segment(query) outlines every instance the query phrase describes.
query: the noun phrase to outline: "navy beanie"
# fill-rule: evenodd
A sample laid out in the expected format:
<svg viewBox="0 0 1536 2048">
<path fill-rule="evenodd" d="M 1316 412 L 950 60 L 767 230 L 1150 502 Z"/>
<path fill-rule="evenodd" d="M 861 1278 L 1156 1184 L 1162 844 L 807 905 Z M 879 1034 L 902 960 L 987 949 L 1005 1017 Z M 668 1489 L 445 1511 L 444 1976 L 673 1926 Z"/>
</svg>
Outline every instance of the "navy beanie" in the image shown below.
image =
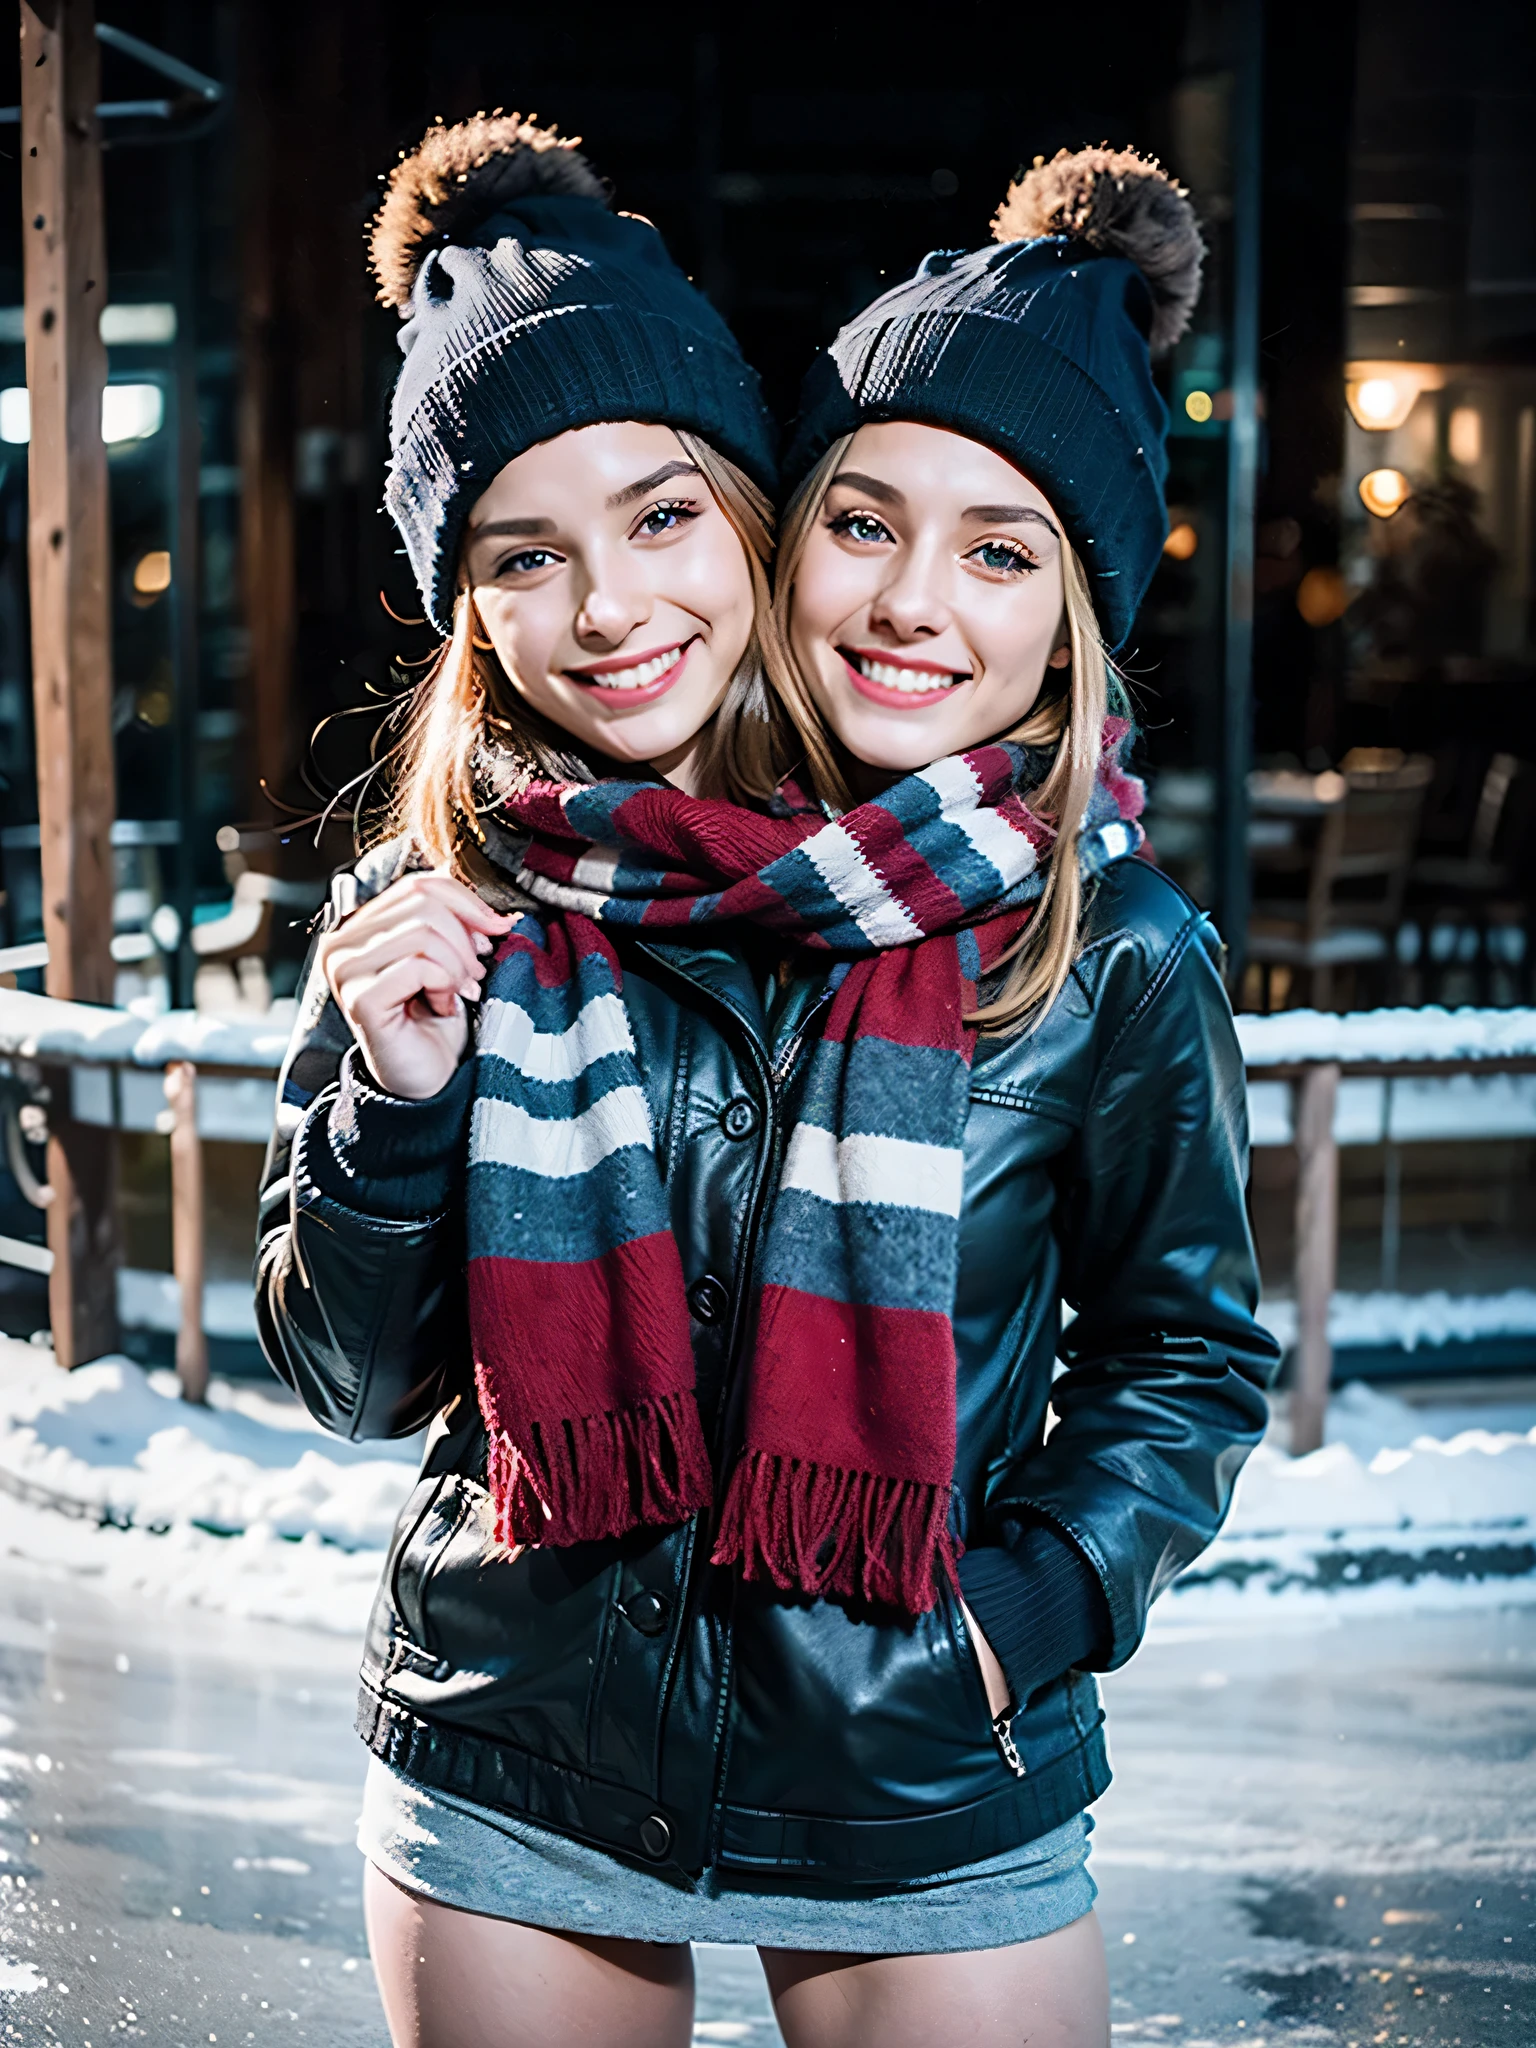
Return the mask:
<svg viewBox="0 0 1536 2048">
<path fill-rule="evenodd" d="M 694 432 L 771 494 L 774 483 L 774 431 L 755 376 L 721 318 L 675 265 L 653 225 L 611 210 L 607 188 L 569 143 L 513 114 L 431 128 L 418 149 L 398 164 L 371 234 L 371 256 L 381 299 L 401 312 L 404 361 L 392 398 L 386 506 L 401 532 L 431 623 L 451 631 L 459 546 L 467 513 L 500 470 L 525 450 L 570 429 L 611 421 L 651 421 Z"/>
<path fill-rule="evenodd" d="M 1100 627 L 1111 650 L 1124 645 L 1166 539 L 1167 411 L 1152 378 L 1151 353 L 1169 347 L 1183 331 L 1197 296 L 1204 249 L 1188 196 L 1153 163 L 1127 151 L 1085 150 L 1037 165 L 1013 186 L 993 223 L 994 246 L 971 252 L 937 252 L 852 319 L 810 367 L 784 468 L 785 492 L 794 492 L 834 441 L 873 421 L 908 420 L 949 429 L 993 447 L 1032 479 L 1055 506 L 1089 577 Z"/>
</svg>

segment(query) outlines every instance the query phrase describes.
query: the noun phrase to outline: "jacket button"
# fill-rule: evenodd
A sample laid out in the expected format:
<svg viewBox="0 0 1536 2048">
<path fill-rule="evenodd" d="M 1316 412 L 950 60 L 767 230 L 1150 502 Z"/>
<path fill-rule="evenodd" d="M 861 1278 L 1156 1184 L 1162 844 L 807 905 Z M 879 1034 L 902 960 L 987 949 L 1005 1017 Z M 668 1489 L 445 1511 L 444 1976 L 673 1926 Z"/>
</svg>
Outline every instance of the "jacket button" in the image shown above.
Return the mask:
<svg viewBox="0 0 1536 2048">
<path fill-rule="evenodd" d="M 658 1814 L 652 1814 L 641 1823 L 639 1831 L 641 1846 L 647 1857 L 657 1861 L 663 1860 L 668 1854 L 671 1843 L 671 1829 L 665 1818 Z"/>
<path fill-rule="evenodd" d="M 724 1284 L 712 1274 L 705 1274 L 691 1286 L 688 1292 L 688 1301 L 693 1316 L 706 1325 L 716 1324 L 725 1318 L 730 1304 L 730 1296 Z"/>
<path fill-rule="evenodd" d="M 759 1118 L 756 1106 L 748 1097 L 740 1096 L 728 1102 L 721 1113 L 720 1122 L 726 1136 L 733 1140 L 744 1140 L 752 1135 L 758 1127 Z"/>
<path fill-rule="evenodd" d="M 643 1635 L 649 1637 L 657 1636 L 664 1632 L 671 1612 L 671 1603 L 655 1590 L 644 1590 L 625 1603 L 622 1610 L 629 1621 Z"/>
</svg>

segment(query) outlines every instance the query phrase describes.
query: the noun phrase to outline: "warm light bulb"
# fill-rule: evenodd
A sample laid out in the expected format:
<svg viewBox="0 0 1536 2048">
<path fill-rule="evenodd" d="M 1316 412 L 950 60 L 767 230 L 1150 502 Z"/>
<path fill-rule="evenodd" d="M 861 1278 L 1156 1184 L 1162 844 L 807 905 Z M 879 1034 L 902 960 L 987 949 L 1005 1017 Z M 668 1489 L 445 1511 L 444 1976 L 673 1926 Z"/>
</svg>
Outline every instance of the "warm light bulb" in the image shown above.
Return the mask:
<svg viewBox="0 0 1536 2048">
<path fill-rule="evenodd" d="M 1177 561 L 1187 561 L 1193 557 L 1197 550 L 1199 542 L 1196 528 L 1187 521 L 1174 525 L 1166 538 L 1163 550 L 1164 554 Z"/>
<path fill-rule="evenodd" d="M 1188 417 L 1197 424 L 1203 424 L 1210 420 L 1214 411 L 1214 402 L 1210 393 L 1200 389 L 1194 389 L 1188 394 L 1185 401 L 1185 410 Z"/>
<path fill-rule="evenodd" d="M 1370 472 L 1361 480 L 1358 489 L 1360 498 L 1367 511 L 1377 518 L 1387 519 L 1395 514 L 1411 495 L 1411 489 L 1407 479 L 1401 471 L 1391 468 L 1381 468 Z"/>
<path fill-rule="evenodd" d="M 143 596 L 157 596 L 169 588 L 172 578 L 172 562 L 170 553 L 165 550 L 153 550 L 140 557 L 133 569 L 132 580 L 134 591 Z"/>
<path fill-rule="evenodd" d="M 1376 377 L 1367 379 L 1359 385 L 1356 393 L 1357 409 L 1363 424 L 1373 427 L 1384 427 L 1389 424 L 1399 404 L 1399 395 L 1392 379 Z"/>
</svg>

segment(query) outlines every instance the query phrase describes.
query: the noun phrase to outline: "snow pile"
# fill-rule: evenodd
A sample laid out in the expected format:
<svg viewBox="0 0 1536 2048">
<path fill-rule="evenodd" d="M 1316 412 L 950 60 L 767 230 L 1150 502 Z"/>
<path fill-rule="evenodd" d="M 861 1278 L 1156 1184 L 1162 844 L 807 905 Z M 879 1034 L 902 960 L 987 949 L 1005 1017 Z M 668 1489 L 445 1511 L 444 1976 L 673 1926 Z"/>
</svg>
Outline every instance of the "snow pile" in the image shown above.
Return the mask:
<svg viewBox="0 0 1536 2048">
<path fill-rule="evenodd" d="M 1155 1619 L 1163 1627 L 1197 1617 L 1209 1621 L 1287 1610 L 1335 1610 L 1345 1595 L 1351 1612 L 1536 1601 L 1536 1404 L 1512 1404 L 1501 1410 L 1416 1409 L 1356 1383 L 1343 1389 L 1331 1403 L 1324 1448 L 1296 1459 L 1266 1443 L 1255 1452 L 1240 1477 L 1232 1512 L 1219 1539 L 1177 1582 Z"/>
<path fill-rule="evenodd" d="M 1536 1009 L 1462 1009 L 1451 1011 L 1431 1006 L 1338 1014 L 1303 1009 L 1264 1016 L 1243 1013 L 1234 1020 L 1246 1065 L 1256 1067 L 1328 1060 L 1344 1062 L 1445 1060 L 1536 1055 Z"/>
<path fill-rule="evenodd" d="M 225 1406 L 198 1409 L 179 1400 L 170 1374 L 149 1375 L 126 1358 L 107 1358 L 69 1374 L 58 1371 L 50 1351 L 10 1342 L 0 1356 L 0 1483 L 104 1520 L 160 1531 L 184 1524 L 230 1534 L 261 1525 L 290 1540 L 312 1534 L 346 1549 L 382 1549 L 414 1480 L 415 1454 L 393 1445 L 352 1445 L 324 1435 L 303 1411 L 258 1392 L 222 1389 Z M 299 1429 L 273 1421 L 278 1412 L 303 1418 Z"/>
<path fill-rule="evenodd" d="M 1329 1303 L 1329 1340 L 1336 1348 L 1397 1346 L 1406 1350 L 1497 1337 L 1536 1335 L 1536 1289 L 1521 1288 L 1490 1295 L 1454 1296 L 1440 1290 L 1420 1295 L 1378 1291 L 1363 1294 L 1335 1293 Z M 1266 1299 L 1260 1306 L 1259 1320 L 1285 1349 L 1296 1342 L 1297 1307 L 1292 1300 Z"/>
<path fill-rule="evenodd" d="M 107 1358 L 65 1375 L 46 1349 L 0 1338 L 0 1549 L 53 1568 L 89 1574 L 114 1587 L 253 1618 L 276 1619 L 357 1635 L 362 1629 L 395 1519 L 415 1480 L 419 1442 L 351 1445 L 324 1434 L 302 1408 L 273 1392 L 215 1382 L 208 1409 L 183 1403 L 170 1373 L 147 1373 L 125 1358 Z"/>
</svg>

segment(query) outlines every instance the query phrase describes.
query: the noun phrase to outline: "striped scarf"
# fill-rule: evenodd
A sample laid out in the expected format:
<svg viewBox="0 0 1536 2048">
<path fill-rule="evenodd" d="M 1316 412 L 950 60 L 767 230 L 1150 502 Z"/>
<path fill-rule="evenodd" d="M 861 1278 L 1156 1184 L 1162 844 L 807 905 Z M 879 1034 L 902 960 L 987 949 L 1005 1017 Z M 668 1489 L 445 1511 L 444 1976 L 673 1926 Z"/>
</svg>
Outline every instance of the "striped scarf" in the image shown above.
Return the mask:
<svg viewBox="0 0 1536 2048">
<path fill-rule="evenodd" d="M 603 927 L 637 927 L 662 937 L 747 919 L 833 962 L 834 995 L 808 1065 L 764 1244 L 742 1450 L 726 1481 L 713 1558 L 783 1588 L 926 1611 L 958 1556 L 948 1514 L 955 1442 L 954 1292 L 976 986 L 1019 935 L 1042 891 L 1053 832 L 1023 801 L 1042 773 L 1041 757 L 1003 741 L 937 763 L 835 821 L 781 801 L 768 817 L 650 783 L 536 784 L 501 810 L 529 842 L 518 881 L 554 915 L 521 918 L 497 953 L 480 1008 L 467 1201 L 469 1306 L 496 1532 L 502 1543 L 566 1545 L 682 1521 L 715 1503 L 716 1487 L 696 1405 L 686 1288 L 615 954 Z M 1140 845 L 1141 785 L 1119 768 L 1125 723 L 1110 720 L 1080 848 L 1089 874 Z"/>
</svg>

